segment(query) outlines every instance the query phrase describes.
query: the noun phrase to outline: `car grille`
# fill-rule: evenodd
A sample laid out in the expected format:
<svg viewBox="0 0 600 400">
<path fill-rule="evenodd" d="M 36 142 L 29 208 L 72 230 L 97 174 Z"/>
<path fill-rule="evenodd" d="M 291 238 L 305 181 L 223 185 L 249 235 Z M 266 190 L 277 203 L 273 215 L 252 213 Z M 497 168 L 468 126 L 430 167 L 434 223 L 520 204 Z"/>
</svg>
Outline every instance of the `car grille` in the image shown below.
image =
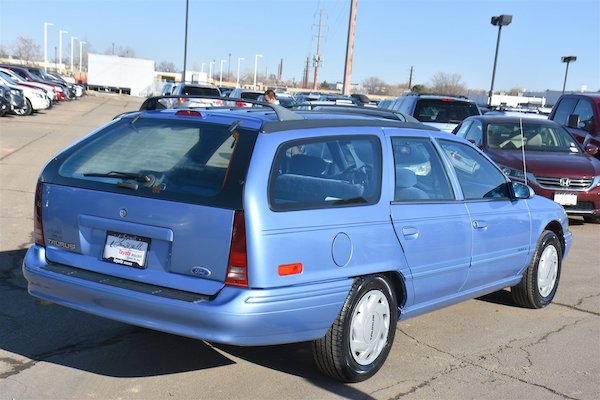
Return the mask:
<svg viewBox="0 0 600 400">
<path fill-rule="evenodd" d="M 593 182 L 593 178 L 576 178 L 554 177 L 550 177 L 536 176 L 535 178 L 541 187 L 548 189 L 560 189 L 581 190 L 585 190 L 589 188 Z"/>
</svg>

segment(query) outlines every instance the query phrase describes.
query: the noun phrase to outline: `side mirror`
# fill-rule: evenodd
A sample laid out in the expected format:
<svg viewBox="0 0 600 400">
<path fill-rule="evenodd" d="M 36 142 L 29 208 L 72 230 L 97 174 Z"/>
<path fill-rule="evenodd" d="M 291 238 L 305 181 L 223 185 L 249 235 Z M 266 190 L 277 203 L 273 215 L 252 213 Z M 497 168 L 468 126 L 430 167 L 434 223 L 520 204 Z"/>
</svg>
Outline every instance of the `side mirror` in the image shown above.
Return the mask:
<svg viewBox="0 0 600 400">
<path fill-rule="evenodd" d="M 579 128 L 579 115 L 577 114 L 572 114 L 568 116 L 567 126 L 570 128 Z"/>
<path fill-rule="evenodd" d="M 510 183 L 512 186 L 512 190 L 514 195 L 514 199 L 529 199 L 535 196 L 535 193 L 531 187 L 520 182 L 512 181 Z"/>
<path fill-rule="evenodd" d="M 587 144 L 585 148 L 586 152 L 591 155 L 596 155 L 598 152 L 598 146 L 591 144 Z"/>
</svg>

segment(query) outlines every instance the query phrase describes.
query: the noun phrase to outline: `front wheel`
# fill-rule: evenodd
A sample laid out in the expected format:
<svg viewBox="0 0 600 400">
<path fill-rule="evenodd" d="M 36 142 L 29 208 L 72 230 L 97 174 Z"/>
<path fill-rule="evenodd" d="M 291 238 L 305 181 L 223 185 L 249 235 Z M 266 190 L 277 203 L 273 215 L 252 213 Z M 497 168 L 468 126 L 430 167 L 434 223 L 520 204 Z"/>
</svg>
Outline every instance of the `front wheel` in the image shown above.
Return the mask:
<svg viewBox="0 0 600 400">
<path fill-rule="evenodd" d="M 20 116 L 24 116 L 31 115 L 33 111 L 32 105 L 30 101 L 27 99 L 25 99 L 25 105 L 23 108 L 15 110 L 15 113 Z"/>
<path fill-rule="evenodd" d="M 544 231 L 538 242 L 534 256 L 530 264 L 524 274 L 520 283 L 510 289 L 514 301 L 518 304 L 524 307 L 537 309 L 542 308 L 549 304 L 554 298 L 558 285 L 561 271 L 562 253 L 562 247 L 555 233 L 551 231 Z"/>
<path fill-rule="evenodd" d="M 313 342 L 313 355 L 317 365 L 321 371 L 335 379 L 347 382 L 358 382 L 370 378 L 381 368 L 389 353 L 394 339 L 396 324 L 398 316 L 397 303 L 391 284 L 385 276 L 380 275 L 357 278 L 338 316 L 325 336 Z"/>
</svg>

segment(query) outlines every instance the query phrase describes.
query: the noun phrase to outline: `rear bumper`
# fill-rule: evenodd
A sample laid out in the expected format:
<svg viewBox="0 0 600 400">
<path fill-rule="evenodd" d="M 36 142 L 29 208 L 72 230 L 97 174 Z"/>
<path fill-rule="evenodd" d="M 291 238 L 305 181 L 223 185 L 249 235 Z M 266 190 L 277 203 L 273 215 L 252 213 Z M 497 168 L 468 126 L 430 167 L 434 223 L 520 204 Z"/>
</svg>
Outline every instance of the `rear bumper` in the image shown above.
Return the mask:
<svg viewBox="0 0 600 400">
<path fill-rule="evenodd" d="M 189 337 L 221 343 L 246 346 L 279 344 L 312 340 L 324 336 L 338 314 L 353 283 L 352 279 L 272 289 L 247 289 L 225 286 L 215 297 L 205 301 L 190 301 L 178 300 L 90 281 L 60 273 L 53 272 L 45 257 L 45 248 L 35 245 L 28 250 L 23 263 L 23 273 L 28 282 L 28 291 L 32 295 L 65 306 L 107 318 L 148 328 Z"/>
</svg>

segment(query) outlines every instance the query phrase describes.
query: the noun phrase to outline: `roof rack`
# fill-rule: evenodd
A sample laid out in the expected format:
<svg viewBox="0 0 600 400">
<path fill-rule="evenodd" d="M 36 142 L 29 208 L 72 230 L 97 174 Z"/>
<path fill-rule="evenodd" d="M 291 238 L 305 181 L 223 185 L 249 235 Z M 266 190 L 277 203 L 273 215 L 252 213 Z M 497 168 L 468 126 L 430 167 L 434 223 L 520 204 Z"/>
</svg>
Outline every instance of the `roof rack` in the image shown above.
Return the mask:
<svg viewBox="0 0 600 400">
<path fill-rule="evenodd" d="M 247 99 L 216 96 L 186 95 L 168 95 L 166 96 L 155 96 L 147 98 L 140 107 L 139 111 L 150 111 L 166 109 L 195 109 L 199 108 L 206 109 L 244 109 L 245 107 L 234 105 L 237 103 L 248 103 L 256 106 L 247 110 L 250 111 L 256 111 L 255 107 L 269 108 L 274 111 L 279 121 L 299 120 L 304 118 L 300 115 L 279 105 L 263 102 L 251 99 Z M 190 104 L 190 100 L 206 100 L 194 104 Z M 223 102 L 222 104 L 216 103 L 215 100 L 219 100 Z"/>
</svg>

